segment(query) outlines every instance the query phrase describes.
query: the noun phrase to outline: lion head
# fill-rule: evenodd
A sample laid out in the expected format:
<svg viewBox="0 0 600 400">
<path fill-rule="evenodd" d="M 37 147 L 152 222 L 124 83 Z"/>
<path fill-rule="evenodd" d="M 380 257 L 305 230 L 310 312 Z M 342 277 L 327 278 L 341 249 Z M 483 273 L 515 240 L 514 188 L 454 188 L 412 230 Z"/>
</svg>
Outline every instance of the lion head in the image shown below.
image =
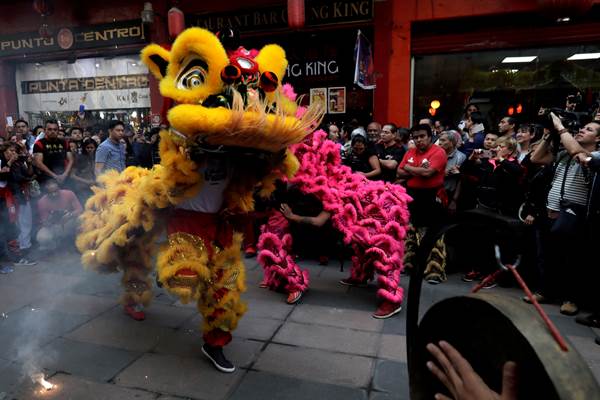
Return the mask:
<svg viewBox="0 0 600 400">
<path fill-rule="evenodd" d="M 168 113 L 170 133 L 174 140 L 190 145 L 218 148 L 236 147 L 269 152 L 279 152 L 291 145 L 299 142 L 319 124 L 324 111 L 316 106 L 312 106 L 299 116 L 297 104 L 283 94 L 281 83 L 287 67 L 287 61 L 284 50 L 278 45 L 267 45 L 259 51 L 247 51 L 241 48 L 228 53 L 217 36 L 202 28 L 190 28 L 179 34 L 170 51 L 154 43 L 142 49 L 141 58 L 153 75 L 160 81 L 159 88 L 163 96 L 173 99 L 176 104 Z"/>
</svg>

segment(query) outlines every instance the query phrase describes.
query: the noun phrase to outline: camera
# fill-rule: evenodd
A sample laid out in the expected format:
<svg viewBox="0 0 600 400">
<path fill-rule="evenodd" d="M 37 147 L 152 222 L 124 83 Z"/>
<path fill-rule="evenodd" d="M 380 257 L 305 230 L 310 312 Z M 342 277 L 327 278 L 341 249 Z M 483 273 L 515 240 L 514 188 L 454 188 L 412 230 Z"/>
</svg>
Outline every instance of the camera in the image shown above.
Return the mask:
<svg viewBox="0 0 600 400">
<path fill-rule="evenodd" d="M 546 108 L 541 110 L 540 114 L 538 116 L 539 118 L 538 123 L 545 128 L 550 130 L 554 130 L 554 126 L 552 118 L 550 114 L 553 113 L 560 119 L 564 127 L 570 131 L 573 132 L 577 131 L 581 126 L 578 115 L 575 113 L 566 111 L 562 109 L 558 108 Z"/>
<path fill-rule="evenodd" d="M 491 150 L 483 149 L 476 149 L 475 151 L 480 157 L 485 158 L 494 158 L 495 156 L 495 152 Z"/>
</svg>

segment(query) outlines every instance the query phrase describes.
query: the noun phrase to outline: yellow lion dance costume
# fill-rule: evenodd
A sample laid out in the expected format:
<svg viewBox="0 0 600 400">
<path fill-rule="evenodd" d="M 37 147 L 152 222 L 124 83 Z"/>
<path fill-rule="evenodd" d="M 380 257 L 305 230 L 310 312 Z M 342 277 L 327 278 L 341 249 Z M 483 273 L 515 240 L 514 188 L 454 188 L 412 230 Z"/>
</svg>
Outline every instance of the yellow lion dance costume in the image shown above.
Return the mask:
<svg viewBox="0 0 600 400">
<path fill-rule="evenodd" d="M 127 313 L 135 319 L 144 319 L 143 307 L 148 305 L 151 299 L 153 260 L 156 255 L 157 280 L 184 303 L 195 300 L 203 319 L 204 354 L 223 372 L 232 372 L 236 368 L 223 356 L 222 347 L 227 344 L 246 308 L 239 295 L 245 290 L 245 269 L 240 257 L 241 236 L 235 228 L 235 216 L 253 211 L 253 193 L 266 197 L 275 189 L 274 181 L 283 175 L 292 176 L 299 164 L 287 148 L 303 139 L 320 122 L 323 110 L 310 107 L 300 114 L 297 104 L 284 95 L 280 81 L 286 70 L 287 62 L 283 48 L 269 44 L 259 51 L 225 48 L 217 36 L 201 28 L 190 28 L 180 34 L 169 51 L 153 43 L 142 50 L 141 59 L 160 82 L 160 93 L 177 104 L 168 111 L 169 129 L 161 132 L 160 153 L 162 162 L 151 170 L 131 166 L 121 173 L 109 172 L 99 178 L 100 187 L 94 189 L 94 195 L 87 201 L 77 242 L 85 266 L 101 272 L 123 272 L 122 282 L 124 290 L 121 300 Z M 166 229 L 169 240 L 159 248 L 155 244 L 158 237 Z"/>
</svg>

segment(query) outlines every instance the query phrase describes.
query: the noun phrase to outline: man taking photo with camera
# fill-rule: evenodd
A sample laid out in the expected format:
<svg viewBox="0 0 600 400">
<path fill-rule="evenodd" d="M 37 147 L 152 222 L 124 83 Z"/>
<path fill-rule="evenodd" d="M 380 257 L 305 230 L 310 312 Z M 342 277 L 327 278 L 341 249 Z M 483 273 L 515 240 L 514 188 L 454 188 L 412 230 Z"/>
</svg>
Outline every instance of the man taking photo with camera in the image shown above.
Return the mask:
<svg viewBox="0 0 600 400">
<path fill-rule="evenodd" d="M 564 126 L 562 120 L 553 113 L 549 113 L 554 129 L 544 135 L 542 142 L 533 153 L 531 159 L 532 163 L 548 165 L 554 163 L 555 169 L 552 185 L 547 198 L 547 221 L 541 221 L 542 231 L 542 248 L 544 262 L 542 284 L 542 291 L 535 294 L 538 301 L 561 300 L 560 312 L 566 315 L 574 315 L 578 313 L 576 301 L 582 293 L 582 285 L 590 279 L 581 279 L 593 271 L 582 269 L 590 266 L 589 261 L 591 257 L 589 243 L 589 230 L 585 228 L 589 222 L 588 215 L 589 196 L 594 173 L 585 164 L 585 160 L 595 154 L 600 140 L 600 121 L 592 121 L 579 129 L 578 133 L 574 136 Z M 561 144 L 565 149 L 554 155 L 552 142 Z"/>
</svg>

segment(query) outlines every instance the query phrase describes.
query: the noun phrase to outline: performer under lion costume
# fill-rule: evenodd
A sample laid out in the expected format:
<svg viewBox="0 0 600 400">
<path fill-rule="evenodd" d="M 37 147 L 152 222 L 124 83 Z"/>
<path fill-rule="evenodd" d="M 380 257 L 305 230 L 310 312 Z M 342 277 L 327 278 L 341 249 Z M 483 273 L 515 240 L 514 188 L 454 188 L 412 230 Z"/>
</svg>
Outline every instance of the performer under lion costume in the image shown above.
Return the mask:
<svg viewBox="0 0 600 400">
<path fill-rule="evenodd" d="M 372 181 L 357 173 L 353 173 L 349 167 L 342 165 L 339 145 L 327 139 L 325 131 L 318 131 L 290 149 L 300 162 L 299 171 L 287 182 L 302 194 L 313 196 L 322 203 L 324 212 L 331 216 L 332 227 L 343 236 L 343 243 L 352 248 L 353 253 L 350 277 L 340 280 L 341 284 L 349 286 L 366 286 L 368 281 L 377 277 L 379 305 L 372 317 L 380 319 L 388 318 L 400 312 L 404 294 L 400 282 L 400 275 L 403 268 L 404 242 L 407 232 L 409 216 L 406 204 L 411 200 L 403 187 L 381 181 Z M 289 305 L 297 302 L 309 286 L 309 270 L 300 268 L 293 258 L 293 240 L 289 222 L 280 211 L 274 211 L 266 224 L 261 227 L 262 232 L 258 244 L 259 255 L 258 260 L 265 271 L 261 287 L 287 292 Z"/>
<path fill-rule="evenodd" d="M 151 301 L 153 259 L 156 255 L 157 278 L 167 291 L 178 296 L 183 303 L 194 300 L 203 318 L 203 352 L 221 372 L 233 372 L 235 368 L 224 356 L 222 349 L 228 342 L 246 308 L 239 295 L 245 290 L 245 269 L 240 257 L 241 236 L 235 228 L 233 216 L 253 211 L 253 194 L 258 187 L 261 196 L 266 197 L 274 190 L 274 181 L 281 176 L 292 176 L 299 164 L 287 147 L 299 142 L 319 124 L 323 111 L 316 107 L 300 110 L 296 103 L 281 94 L 281 83 L 288 63 L 283 48 L 268 44 L 259 51 L 248 51 L 242 47 L 231 46 L 232 32 L 228 32 L 227 50 L 217 36 L 201 28 L 190 28 L 180 34 L 169 51 L 153 43 L 142 50 L 141 59 L 158 80 L 161 94 L 177 104 L 168 112 L 169 129 L 161 131 L 160 154 L 162 163 L 149 170 L 131 166 L 121 173 L 109 172 L 98 178 L 100 186 L 87 202 L 77 243 L 85 266 L 103 272 L 123 272 L 122 281 L 124 292 L 121 299 L 127 313 L 135 319 L 144 319 L 143 307 Z M 166 229 L 168 242 L 156 249 L 156 239 Z"/>
</svg>

